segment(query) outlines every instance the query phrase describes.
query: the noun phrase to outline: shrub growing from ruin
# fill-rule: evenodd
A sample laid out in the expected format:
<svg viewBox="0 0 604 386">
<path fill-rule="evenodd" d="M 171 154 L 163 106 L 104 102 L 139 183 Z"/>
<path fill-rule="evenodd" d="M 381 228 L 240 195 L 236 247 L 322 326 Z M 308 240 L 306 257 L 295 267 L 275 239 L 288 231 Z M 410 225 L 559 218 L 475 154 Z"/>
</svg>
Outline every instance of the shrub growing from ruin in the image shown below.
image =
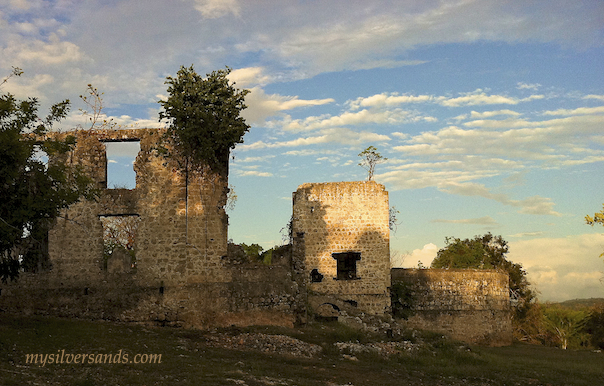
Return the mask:
<svg viewBox="0 0 604 386">
<path fill-rule="evenodd" d="M 168 123 L 165 138 L 169 145 L 161 149 L 163 154 L 178 161 L 182 170 L 202 170 L 207 167 L 220 174 L 226 174 L 229 154 L 236 144 L 243 142 L 243 137 L 250 127 L 239 114 L 247 107 L 243 100 L 250 90 L 239 90 L 230 83 L 227 77 L 231 70 L 228 68 L 211 72 L 204 78 L 197 74 L 192 66 L 188 68 L 182 65 L 175 78 L 167 77 L 166 84 L 168 84 L 168 99 L 160 102 L 162 109 L 159 114 L 161 120 L 166 119 Z"/>
</svg>

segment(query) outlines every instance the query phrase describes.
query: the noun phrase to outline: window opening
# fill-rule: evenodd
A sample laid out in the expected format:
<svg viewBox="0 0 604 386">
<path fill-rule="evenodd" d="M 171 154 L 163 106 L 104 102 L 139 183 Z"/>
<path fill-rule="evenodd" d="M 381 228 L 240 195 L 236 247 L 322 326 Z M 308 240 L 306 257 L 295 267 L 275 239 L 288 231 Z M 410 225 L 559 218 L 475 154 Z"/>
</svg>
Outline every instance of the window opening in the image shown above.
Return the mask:
<svg viewBox="0 0 604 386">
<path fill-rule="evenodd" d="M 319 272 L 316 268 L 312 270 L 310 274 L 311 276 L 311 282 L 322 282 L 324 275 L 323 275 L 320 273 Z"/>
<path fill-rule="evenodd" d="M 132 141 L 105 142 L 107 159 L 107 189 L 136 189 L 136 174 L 134 170 L 134 162 L 140 150 L 140 143 L 137 139 Z"/>
<path fill-rule="evenodd" d="M 333 253 L 332 257 L 337 260 L 337 280 L 349 280 L 360 279 L 357 275 L 357 271 L 356 262 L 361 259 L 361 252 L 345 252 L 343 253 Z"/>
<path fill-rule="evenodd" d="M 103 226 L 103 252 L 102 269 L 113 273 L 122 272 L 127 272 L 136 269 L 136 237 L 137 229 L 140 219 L 139 215 L 116 215 L 114 216 L 99 216 Z"/>
</svg>

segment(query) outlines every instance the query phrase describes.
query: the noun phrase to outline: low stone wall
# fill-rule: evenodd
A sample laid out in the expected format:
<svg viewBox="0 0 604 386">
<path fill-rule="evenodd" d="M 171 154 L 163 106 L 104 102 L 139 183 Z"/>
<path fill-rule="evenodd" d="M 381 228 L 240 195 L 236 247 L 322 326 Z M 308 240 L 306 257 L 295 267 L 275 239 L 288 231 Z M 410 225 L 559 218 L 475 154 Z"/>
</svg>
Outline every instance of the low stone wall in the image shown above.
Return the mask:
<svg viewBox="0 0 604 386">
<path fill-rule="evenodd" d="M 136 272 L 119 274 L 103 273 L 88 278 L 88 284 L 74 286 L 72 282 L 62 282 L 51 272 L 33 273 L 22 273 L 18 281 L 0 285 L 0 311 L 28 315 L 34 314 L 78 318 L 102 319 L 131 322 L 146 322 L 202 328 L 237 325 L 271 324 L 293 326 L 296 317 L 295 290 L 296 286 L 291 277 L 291 269 L 287 266 L 242 265 L 224 268 L 232 274 L 233 282 L 214 282 L 164 286 L 154 283 L 148 286 L 139 285 Z"/>
<path fill-rule="evenodd" d="M 495 346 L 508 345 L 512 343 L 511 311 L 509 299 L 509 278 L 505 272 L 490 270 L 474 270 L 470 269 L 456 270 L 426 269 L 392 269 L 392 292 L 398 294 L 401 301 L 393 305 L 394 313 L 407 319 L 406 323 L 409 327 L 434 331 L 447 334 L 454 338 L 470 343 Z"/>
</svg>

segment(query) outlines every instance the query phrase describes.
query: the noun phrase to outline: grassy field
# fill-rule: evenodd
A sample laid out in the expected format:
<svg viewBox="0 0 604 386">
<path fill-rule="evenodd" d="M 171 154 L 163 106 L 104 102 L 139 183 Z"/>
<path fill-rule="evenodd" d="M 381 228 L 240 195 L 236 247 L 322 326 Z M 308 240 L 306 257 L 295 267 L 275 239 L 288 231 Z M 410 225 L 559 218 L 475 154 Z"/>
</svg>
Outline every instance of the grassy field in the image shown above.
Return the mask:
<svg viewBox="0 0 604 386">
<path fill-rule="evenodd" d="M 405 338 L 418 344 L 419 349 L 386 357 L 372 352 L 344 356 L 333 343 L 347 341 L 369 343 L 380 339 L 359 333 L 337 323 L 315 324 L 299 329 L 258 327 L 247 329 L 232 329 L 209 332 L 164 327 L 160 328 L 123 324 L 32 317 L 28 318 L 0 315 L 0 385 L 248 385 L 537 385 L 604 385 L 604 353 L 591 351 L 571 351 L 521 344 L 500 348 L 469 347 L 434 334 L 410 334 Z M 234 337 L 235 342 L 242 333 L 289 335 L 305 342 L 320 345 L 323 349 L 320 354 L 307 358 L 220 347 L 211 344 L 213 336 Z M 99 354 L 117 354 L 121 351 L 121 361 L 128 354 L 128 363 L 95 363 L 89 359 L 91 354 L 96 361 Z M 64 363 L 27 363 L 26 354 L 51 354 Z M 160 363 L 132 363 L 136 354 L 162 354 Z M 88 354 L 79 359 L 80 364 L 66 363 L 66 354 Z M 138 357 L 150 361 L 152 357 Z"/>
</svg>

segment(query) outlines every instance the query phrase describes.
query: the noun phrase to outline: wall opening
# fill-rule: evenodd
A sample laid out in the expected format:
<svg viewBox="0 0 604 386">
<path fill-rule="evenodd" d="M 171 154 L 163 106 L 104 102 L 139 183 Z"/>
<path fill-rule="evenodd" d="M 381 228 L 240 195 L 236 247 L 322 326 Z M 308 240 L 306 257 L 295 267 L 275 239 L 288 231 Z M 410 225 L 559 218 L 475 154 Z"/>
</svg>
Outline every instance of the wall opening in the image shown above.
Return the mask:
<svg viewBox="0 0 604 386">
<path fill-rule="evenodd" d="M 311 276 L 311 282 L 322 282 L 324 275 L 323 275 L 320 273 L 319 272 L 316 268 L 312 270 L 310 274 Z"/>
<path fill-rule="evenodd" d="M 344 252 L 342 253 L 332 253 L 332 257 L 337 260 L 337 280 L 349 280 L 360 279 L 357 275 L 357 266 L 356 262 L 361 259 L 361 252 Z"/>
<path fill-rule="evenodd" d="M 140 219 L 139 214 L 132 214 L 128 215 L 104 215 L 99 217 L 103 226 L 103 250 L 102 269 L 111 273 L 128 272 L 132 271 L 136 269 L 136 237 L 137 229 Z"/>
<path fill-rule="evenodd" d="M 136 174 L 134 170 L 134 162 L 140 150 L 140 141 L 136 139 L 124 141 L 105 141 L 107 160 L 107 189 L 136 189 Z"/>
</svg>

